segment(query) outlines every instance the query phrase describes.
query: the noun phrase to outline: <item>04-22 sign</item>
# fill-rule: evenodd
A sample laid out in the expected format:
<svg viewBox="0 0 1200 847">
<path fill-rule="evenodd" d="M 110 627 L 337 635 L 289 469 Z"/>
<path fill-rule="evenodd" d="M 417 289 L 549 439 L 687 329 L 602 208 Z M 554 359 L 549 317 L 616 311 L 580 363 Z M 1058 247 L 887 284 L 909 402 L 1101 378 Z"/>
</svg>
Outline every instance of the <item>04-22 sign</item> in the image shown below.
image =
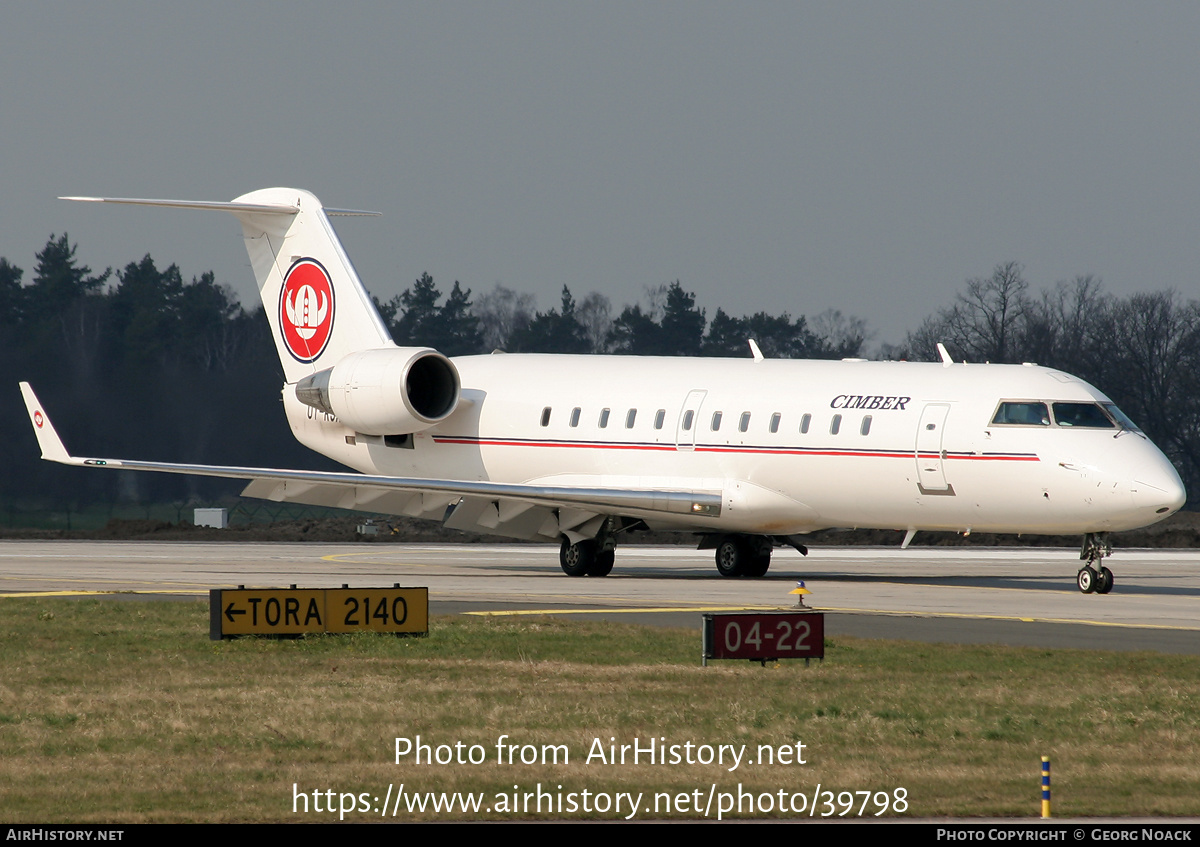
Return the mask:
<svg viewBox="0 0 1200 847">
<path fill-rule="evenodd" d="M 767 637 L 768 646 L 773 641 L 773 649 L 782 653 L 791 653 L 799 651 L 806 651 L 810 648 L 811 624 L 805 619 L 794 624 L 788 620 L 779 620 L 774 622 L 774 632 L 768 632 Z M 735 653 L 744 645 L 760 652 L 764 644 L 762 633 L 763 622 L 756 620 L 750 623 L 749 631 L 743 633 L 741 623 L 734 619 L 724 626 L 724 645 L 726 652 Z"/>
<path fill-rule="evenodd" d="M 733 659 L 764 660 L 786 658 L 824 658 L 824 615 L 819 612 L 740 612 L 736 613 L 710 613 L 704 615 L 704 659 Z"/>
</svg>

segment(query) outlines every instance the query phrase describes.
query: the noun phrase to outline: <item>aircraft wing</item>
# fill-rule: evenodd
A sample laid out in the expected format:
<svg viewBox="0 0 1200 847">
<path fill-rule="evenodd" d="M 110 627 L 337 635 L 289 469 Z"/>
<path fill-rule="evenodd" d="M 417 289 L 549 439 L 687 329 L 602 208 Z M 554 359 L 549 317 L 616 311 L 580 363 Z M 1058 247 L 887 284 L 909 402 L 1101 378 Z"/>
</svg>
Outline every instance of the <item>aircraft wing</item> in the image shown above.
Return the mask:
<svg viewBox="0 0 1200 847">
<path fill-rule="evenodd" d="M 120 459 L 75 457 L 68 452 L 28 382 L 19 383 L 43 458 L 68 465 L 124 470 L 149 471 L 252 480 L 242 494 L 255 498 L 437 519 L 452 527 L 523 538 L 568 536 L 574 542 L 594 537 L 604 519 L 609 515 L 676 520 L 720 516 L 722 501 L 721 491 L 657 490 L 543 485 L 380 476 L 349 472 L 332 472 L 153 462 Z"/>
</svg>

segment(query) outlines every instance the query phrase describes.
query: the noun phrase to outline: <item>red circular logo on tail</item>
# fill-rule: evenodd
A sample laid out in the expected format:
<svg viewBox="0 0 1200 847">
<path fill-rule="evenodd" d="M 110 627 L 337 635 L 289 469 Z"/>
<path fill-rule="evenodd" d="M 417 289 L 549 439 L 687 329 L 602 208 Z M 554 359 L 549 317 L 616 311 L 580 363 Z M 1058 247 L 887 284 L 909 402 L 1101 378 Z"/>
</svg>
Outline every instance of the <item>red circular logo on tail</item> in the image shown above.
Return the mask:
<svg viewBox="0 0 1200 847">
<path fill-rule="evenodd" d="M 36 425 L 39 429 L 43 427 L 44 423 L 44 419 L 42 414 L 40 410 L 36 410 L 34 414 L 34 421 Z"/>
<path fill-rule="evenodd" d="M 330 338 L 334 320 L 334 297 L 333 288 L 328 272 L 316 259 L 304 258 L 296 261 L 286 274 L 282 288 L 279 315 L 279 323 L 284 343 L 292 357 L 303 363 L 313 362 L 322 354 Z"/>
</svg>

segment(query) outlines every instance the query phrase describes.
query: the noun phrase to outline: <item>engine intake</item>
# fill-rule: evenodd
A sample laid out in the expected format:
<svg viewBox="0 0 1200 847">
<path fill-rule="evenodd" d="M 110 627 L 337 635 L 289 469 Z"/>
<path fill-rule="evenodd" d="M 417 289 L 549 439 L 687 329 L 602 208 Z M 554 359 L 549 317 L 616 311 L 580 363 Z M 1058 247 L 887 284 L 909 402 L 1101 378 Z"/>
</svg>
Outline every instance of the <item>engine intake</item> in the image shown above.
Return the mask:
<svg viewBox="0 0 1200 847">
<path fill-rule="evenodd" d="M 422 431 L 449 417 L 457 408 L 460 395 L 460 380 L 457 370 L 447 357 L 430 348 L 381 348 L 351 353 L 333 367 L 304 378 L 297 383 L 295 390 L 297 398 L 307 405 L 334 416 L 357 432 L 372 435 L 388 435 L 412 433 Z"/>
</svg>

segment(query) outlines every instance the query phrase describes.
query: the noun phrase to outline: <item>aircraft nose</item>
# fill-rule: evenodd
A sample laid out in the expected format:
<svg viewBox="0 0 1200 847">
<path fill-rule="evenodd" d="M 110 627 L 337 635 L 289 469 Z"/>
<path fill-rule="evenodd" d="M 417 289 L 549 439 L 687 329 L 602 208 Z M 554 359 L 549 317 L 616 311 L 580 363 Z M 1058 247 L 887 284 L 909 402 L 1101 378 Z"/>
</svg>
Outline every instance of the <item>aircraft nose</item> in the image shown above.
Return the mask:
<svg viewBox="0 0 1200 847">
<path fill-rule="evenodd" d="M 1176 469 L 1164 458 L 1157 468 L 1139 468 L 1131 486 L 1134 503 L 1137 507 L 1151 511 L 1158 518 L 1164 518 L 1178 511 L 1186 501 L 1186 491 Z"/>
</svg>

